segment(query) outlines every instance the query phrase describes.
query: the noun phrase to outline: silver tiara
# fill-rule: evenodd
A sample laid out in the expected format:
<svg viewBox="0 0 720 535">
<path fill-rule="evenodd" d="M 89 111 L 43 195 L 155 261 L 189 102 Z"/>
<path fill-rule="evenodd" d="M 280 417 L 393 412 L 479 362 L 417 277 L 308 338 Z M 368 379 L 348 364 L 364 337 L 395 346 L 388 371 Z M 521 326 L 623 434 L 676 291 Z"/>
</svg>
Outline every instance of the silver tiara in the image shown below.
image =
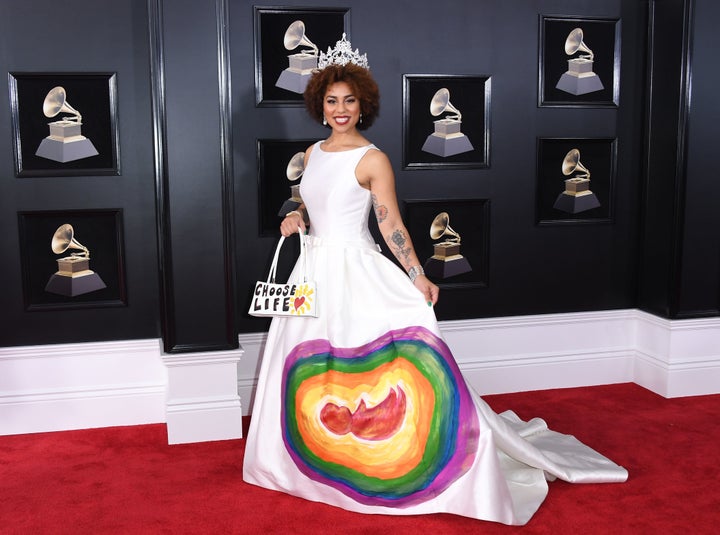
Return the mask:
<svg viewBox="0 0 720 535">
<path fill-rule="evenodd" d="M 351 43 L 346 40 L 346 34 L 342 33 L 342 39 L 336 42 L 335 48 L 328 47 L 327 53 L 320 52 L 318 62 L 318 68 L 323 69 L 330 65 L 344 65 L 352 63 L 366 69 L 369 69 L 367 54 L 360 54 L 358 49 L 352 50 Z"/>
</svg>

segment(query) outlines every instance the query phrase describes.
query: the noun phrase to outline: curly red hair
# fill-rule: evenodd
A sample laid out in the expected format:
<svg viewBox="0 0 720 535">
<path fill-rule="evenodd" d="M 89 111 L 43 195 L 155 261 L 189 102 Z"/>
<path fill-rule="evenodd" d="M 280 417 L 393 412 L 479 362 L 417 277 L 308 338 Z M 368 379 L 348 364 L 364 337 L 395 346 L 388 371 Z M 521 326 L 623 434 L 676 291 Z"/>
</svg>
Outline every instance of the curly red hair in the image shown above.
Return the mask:
<svg viewBox="0 0 720 535">
<path fill-rule="evenodd" d="M 304 92 L 305 105 L 309 115 L 319 123 L 323 122 L 323 103 L 328 87 L 339 82 L 346 82 L 360 102 L 362 117 L 362 122 L 357 124 L 357 129 L 362 130 L 369 128 L 379 114 L 380 101 L 379 90 L 377 84 L 367 69 L 349 63 L 345 65 L 330 65 L 314 73 L 310 79 Z"/>
</svg>

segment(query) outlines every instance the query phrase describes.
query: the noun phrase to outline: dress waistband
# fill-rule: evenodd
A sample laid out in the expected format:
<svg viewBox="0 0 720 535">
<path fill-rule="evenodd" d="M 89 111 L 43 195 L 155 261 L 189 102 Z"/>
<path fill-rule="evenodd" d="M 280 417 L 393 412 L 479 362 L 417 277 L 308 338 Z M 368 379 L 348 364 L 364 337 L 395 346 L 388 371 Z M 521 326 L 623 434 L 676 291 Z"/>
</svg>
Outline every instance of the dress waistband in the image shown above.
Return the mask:
<svg viewBox="0 0 720 535">
<path fill-rule="evenodd" d="M 380 252 L 381 250 L 380 246 L 376 243 L 364 241 L 356 241 L 328 238 L 323 238 L 312 235 L 305 236 L 307 246 L 314 247 L 328 247 L 351 248 L 374 250 Z"/>
</svg>

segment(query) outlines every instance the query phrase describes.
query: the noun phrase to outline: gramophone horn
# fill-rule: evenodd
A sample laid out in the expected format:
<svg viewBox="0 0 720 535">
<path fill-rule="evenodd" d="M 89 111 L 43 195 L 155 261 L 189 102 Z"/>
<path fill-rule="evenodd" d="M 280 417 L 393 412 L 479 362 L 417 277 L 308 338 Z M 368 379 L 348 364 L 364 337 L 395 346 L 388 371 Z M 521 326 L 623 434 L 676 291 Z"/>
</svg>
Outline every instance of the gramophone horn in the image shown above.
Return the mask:
<svg viewBox="0 0 720 535">
<path fill-rule="evenodd" d="M 83 251 L 82 253 L 72 253 L 72 256 L 82 256 L 89 258 L 90 256 L 88 248 L 84 246 L 74 239 L 74 228 L 69 224 L 62 224 L 56 231 L 53 236 L 51 243 L 51 249 L 56 254 L 61 254 L 70 249 L 77 249 Z"/>
<path fill-rule="evenodd" d="M 432 239 L 436 240 L 444 236 L 453 236 L 449 241 L 453 241 L 460 242 L 460 235 L 449 226 L 449 214 L 446 212 L 440 212 L 434 219 L 430 228 L 430 235 Z"/>
<path fill-rule="evenodd" d="M 567 55 L 572 55 L 579 51 L 587 53 L 583 56 L 580 56 L 591 61 L 594 57 L 593 52 L 587 47 L 583 41 L 584 34 L 582 28 L 576 28 L 571 31 L 566 40 L 565 45 L 565 51 Z"/>
<path fill-rule="evenodd" d="M 446 111 L 453 112 L 457 115 L 448 118 L 451 118 L 460 121 L 462 116 L 459 110 L 452 105 L 449 100 L 450 96 L 448 88 L 440 88 L 434 95 L 430 104 L 430 111 L 433 116 L 438 116 Z"/>
<path fill-rule="evenodd" d="M 286 173 L 288 180 L 292 181 L 296 181 L 303 175 L 304 171 L 304 160 L 305 152 L 298 152 L 291 158 L 287 166 Z"/>
<path fill-rule="evenodd" d="M 319 51 L 318 47 L 305 36 L 305 25 L 300 19 L 292 23 L 288 28 L 284 36 L 284 45 L 287 50 L 293 50 L 301 45 L 310 47 L 312 50 L 314 55 L 317 55 Z"/>
<path fill-rule="evenodd" d="M 573 148 L 565 156 L 562 163 L 562 173 L 567 176 L 571 175 L 574 171 L 579 171 L 583 174 L 574 175 L 578 178 L 584 178 L 589 179 L 590 175 L 589 170 L 580 163 L 580 154 L 579 149 Z"/>
<path fill-rule="evenodd" d="M 51 118 L 62 112 L 71 114 L 75 116 L 74 120 L 80 123 L 81 117 L 80 113 L 76 110 L 67 102 L 65 89 L 60 86 L 56 86 L 48 92 L 43 104 L 43 112 L 46 117 Z"/>
</svg>

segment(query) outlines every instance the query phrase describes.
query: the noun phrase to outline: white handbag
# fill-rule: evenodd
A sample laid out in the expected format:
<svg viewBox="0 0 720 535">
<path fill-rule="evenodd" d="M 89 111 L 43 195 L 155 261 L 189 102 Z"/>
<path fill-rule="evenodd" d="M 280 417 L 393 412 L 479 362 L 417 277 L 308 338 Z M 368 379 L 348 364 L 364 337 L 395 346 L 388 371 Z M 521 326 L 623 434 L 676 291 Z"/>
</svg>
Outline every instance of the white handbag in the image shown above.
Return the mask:
<svg viewBox="0 0 720 535">
<path fill-rule="evenodd" d="M 305 235 L 299 231 L 301 249 L 299 261 L 302 261 L 302 269 L 297 281 L 289 281 L 285 283 L 276 283 L 275 280 L 279 253 L 286 237 L 281 236 L 275 251 L 268 277 L 266 281 L 257 281 L 254 288 L 248 313 L 253 316 L 262 317 L 317 317 L 317 291 L 315 282 L 307 280 L 307 259 Z"/>
</svg>

